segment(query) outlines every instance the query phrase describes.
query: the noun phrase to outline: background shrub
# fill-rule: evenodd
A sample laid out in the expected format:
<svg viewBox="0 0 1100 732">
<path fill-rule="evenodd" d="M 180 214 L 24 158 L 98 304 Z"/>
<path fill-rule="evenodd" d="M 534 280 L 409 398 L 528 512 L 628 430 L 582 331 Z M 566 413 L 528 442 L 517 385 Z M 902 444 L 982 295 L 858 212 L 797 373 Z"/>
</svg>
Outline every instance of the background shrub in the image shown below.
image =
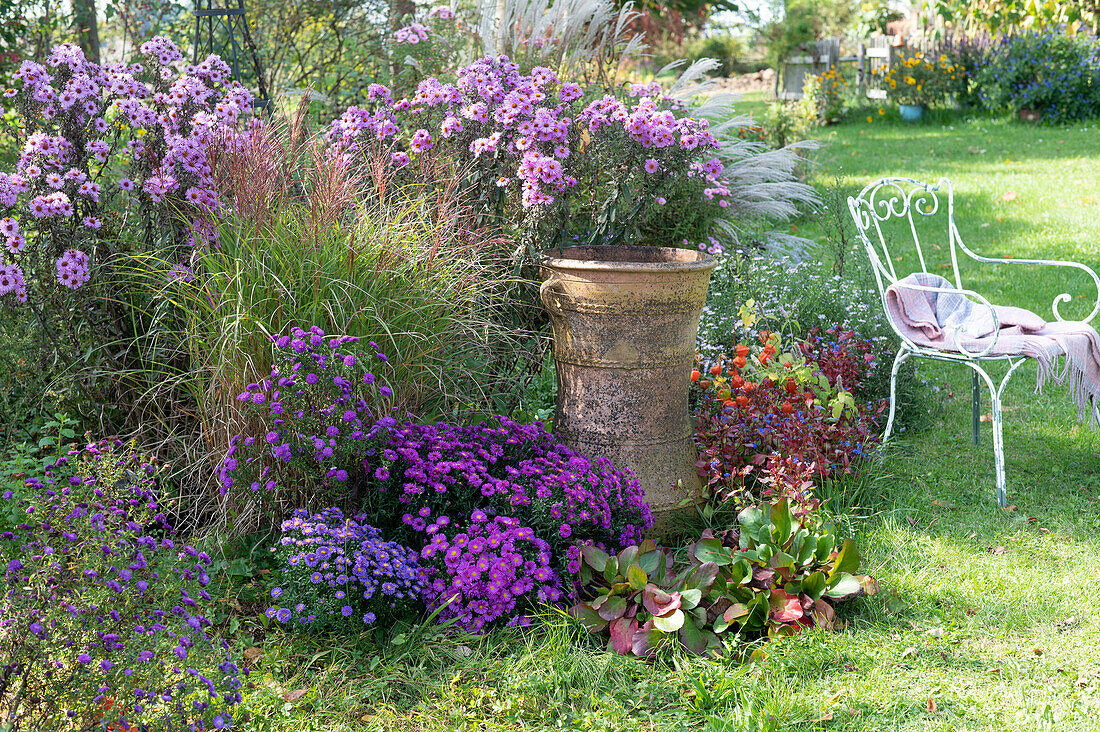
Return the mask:
<svg viewBox="0 0 1100 732">
<path fill-rule="evenodd" d="M 1041 114 L 1045 121 L 1058 123 L 1100 117 L 1100 39 L 1084 34 L 1070 36 L 1057 31 L 1024 31 L 1017 35 L 1004 36 L 990 50 L 975 79 L 983 104 L 990 110 L 999 111 L 1029 108 Z"/>
</svg>

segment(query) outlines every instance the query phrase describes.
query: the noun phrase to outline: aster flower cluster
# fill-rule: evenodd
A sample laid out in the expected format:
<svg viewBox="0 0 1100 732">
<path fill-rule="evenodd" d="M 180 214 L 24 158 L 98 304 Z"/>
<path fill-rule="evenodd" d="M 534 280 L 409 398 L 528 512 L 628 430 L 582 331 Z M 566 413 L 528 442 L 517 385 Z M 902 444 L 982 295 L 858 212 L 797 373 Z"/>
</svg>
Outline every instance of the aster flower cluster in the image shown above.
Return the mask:
<svg viewBox="0 0 1100 732">
<path fill-rule="evenodd" d="M 0 285 L 0 295 L 13 293 L 17 301 L 27 302 L 29 272 L 54 272 L 59 285 L 75 290 L 89 281 L 89 252 L 107 246 L 98 233 L 106 221 L 124 213 L 131 204 L 141 215 L 157 217 L 157 224 L 147 231 L 174 230 L 177 210 L 205 215 L 219 207 L 206 149 L 215 141 L 232 135 L 242 114 L 251 106 L 250 92 L 232 82 L 229 67 L 215 55 L 197 64 L 183 66 L 181 50 L 160 36 L 142 44 L 138 63 L 93 64 L 71 43 L 55 47 L 43 64 L 25 59 L 14 76 L 19 86 L 8 91 L 22 120 L 25 134 L 15 173 L 0 173 L 0 264 L 6 285 Z M 201 226 L 192 224 L 191 241 Z"/>
<path fill-rule="evenodd" d="M 352 107 L 330 125 L 329 138 L 342 151 L 388 148 L 394 166 L 408 165 L 412 156 L 429 154 L 478 169 L 477 185 L 485 184 L 484 199 L 494 201 L 511 187 L 519 190 L 515 198 L 534 220 L 544 220 L 551 207 L 570 234 L 592 230 L 600 240 L 616 225 L 607 214 L 607 206 L 630 205 L 633 209 L 628 221 L 651 220 L 672 194 L 692 196 L 694 206 L 727 207 L 731 194 L 722 163 L 714 152 L 720 145 L 707 120 L 676 114 L 682 104 L 663 97 L 659 83 L 630 90 L 636 98 L 629 104 L 609 94 L 586 103 L 583 88 L 560 78 L 552 69 L 536 66 L 526 75 L 506 56 L 487 56 L 459 70 L 454 84 L 430 76 L 418 82 L 415 93 L 397 100 L 389 89 L 377 90 L 366 107 Z M 618 191 L 605 199 L 608 189 Z"/>
<path fill-rule="evenodd" d="M 232 724 L 245 671 L 238 667 L 210 631 L 209 555 L 177 541 L 155 498 L 155 466 L 119 441 L 90 444 L 57 459 L 42 474 L 27 478 L 25 495 L 17 499 L 10 491 L 3 493 L 0 508 L 26 517 L 12 530 L 0 533 L 0 705 L 13 729 L 92 729 L 104 724 L 145 729 L 222 728 Z"/>
<path fill-rule="evenodd" d="M 393 619 L 420 607 L 422 588 L 416 553 L 394 542 L 383 541 L 379 530 L 363 523 L 363 516 L 347 517 L 337 508 L 329 507 L 312 516 L 302 508 L 280 526 L 283 533 L 277 547 L 273 547 L 280 569 L 276 585 L 271 592 L 273 605 L 267 609 L 267 616 L 283 624 L 291 623 L 315 629 L 353 629 L 371 625 L 383 619 Z"/>
<path fill-rule="evenodd" d="M 234 437 L 218 474 L 223 495 L 232 490 L 274 494 L 294 490 L 299 495 L 313 496 L 328 489 L 356 484 L 366 473 L 366 463 L 397 421 L 388 414 L 392 390 L 370 369 L 387 364 L 387 358 L 372 341 L 368 353 L 358 349 L 359 338 L 348 336 L 328 336 L 317 325 L 308 330 L 294 327 L 288 335 L 272 335 L 277 360 L 268 378 L 251 384 L 237 396 L 242 405 L 250 407 L 267 427 L 263 436 L 245 435 Z"/>
<path fill-rule="evenodd" d="M 430 538 L 420 552 L 427 579 L 424 594 L 430 609 L 442 608 L 440 619 L 458 618 L 457 624 L 473 633 L 483 632 L 495 622 L 505 620 L 508 625 L 528 625 L 530 620 L 526 613 L 540 604 L 553 604 L 564 598 L 559 577 L 551 567 L 552 559 L 550 545 L 512 516 L 490 516 L 487 511 L 473 510 L 461 531 L 444 515 L 429 523 L 423 520 L 432 516 L 425 507 L 415 517 L 425 523 L 424 534 Z M 406 514 L 406 522 L 417 521 Z"/>
<path fill-rule="evenodd" d="M 387 517 L 404 516 L 401 526 L 394 527 L 394 537 L 416 548 L 417 534 L 428 529 L 426 516 L 459 515 L 478 509 L 517 519 L 548 544 L 555 571 L 564 575 L 577 558 L 576 542 L 587 542 L 613 550 L 640 541 L 645 530 L 653 524 L 650 509 L 638 481 L 632 474 L 617 469 L 605 458 L 591 459 L 564 446 L 540 424 L 524 425 L 500 416 L 497 424 L 485 422 L 470 426 L 406 423 L 399 426 L 374 463 L 373 475 L 380 490 L 368 493 L 366 512 L 377 525 L 385 528 Z"/>
</svg>

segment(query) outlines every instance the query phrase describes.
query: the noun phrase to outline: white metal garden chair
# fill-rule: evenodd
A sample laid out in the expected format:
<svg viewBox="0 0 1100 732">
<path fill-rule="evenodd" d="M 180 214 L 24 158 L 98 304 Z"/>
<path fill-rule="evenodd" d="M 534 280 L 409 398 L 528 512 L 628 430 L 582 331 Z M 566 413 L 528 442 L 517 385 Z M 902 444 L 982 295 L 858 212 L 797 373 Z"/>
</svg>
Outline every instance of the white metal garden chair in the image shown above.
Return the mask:
<svg viewBox="0 0 1100 732">
<path fill-rule="evenodd" d="M 973 370 L 973 438 L 976 446 L 980 441 L 981 399 L 979 376 L 986 383 L 992 403 L 992 419 L 997 498 L 1000 507 L 1007 505 L 1005 481 L 1001 397 L 1012 374 L 1028 358 L 1020 355 L 991 355 L 997 339 L 996 330 L 989 346 L 978 352 L 967 351 L 960 343 L 958 331 L 954 336 L 955 348 L 951 350 L 936 350 L 916 344 L 905 336 L 893 319 L 886 300 L 886 289 L 899 280 L 890 251 L 889 233 L 883 229 L 897 227 L 907 230 L 905 238 L 911 237 L 921 272 L 928 270 L 918 231 L 925 217 L 932 217 L 941 211 L 941 195 L 946 199 L 946 234 L 955 288 L 938 288 L 906 283 L 904 287 L 929 292 L 952 292 L 961 294 L 990 310 L 995 326 L 999 327 L 997 315 L 989 301 L 981 294 L 963 287 L 958 255 L 959 251 L 979 263 L 1047 265 L 1077 269 L 1089 274 L 1097 288 L 1097 302 L 1083 322 L 1090 322 L 1100 310 L 1100 279 L 1091 268 L 1077 262 L 983 257 L 970 250 L 961 239 L 953 217 L 954 205 L 952 185 L 947 178 L 942 178 L 934 185 L 903 177 L 888 177 L 870 183 L 855 197 L 848 197 L 849 209 L 872 266 L 884 311 L 892 328 L 902 341 L 891 370 L 889 415 L 883 441 L 888 440 L 892 433 L 896 410 L 896 382 L 900 367 L 910 356 L 964 364 Z M 989 361 L 1007 361 L 1008 369 L 998 386 L 982 365 Z M 1056 321 L 1065 321 L 1059 311 L 1059 304 L 1072 301 L 1071 295 L 1064 293 L 1055 297 L 1051 308 Z"/>
</svg>

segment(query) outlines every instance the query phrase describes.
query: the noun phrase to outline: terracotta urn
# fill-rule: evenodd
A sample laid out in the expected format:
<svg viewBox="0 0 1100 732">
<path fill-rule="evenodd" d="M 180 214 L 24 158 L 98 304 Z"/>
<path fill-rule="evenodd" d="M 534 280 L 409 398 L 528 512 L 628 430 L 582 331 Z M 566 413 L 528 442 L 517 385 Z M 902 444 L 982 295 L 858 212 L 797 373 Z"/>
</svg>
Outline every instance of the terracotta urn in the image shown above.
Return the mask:
<svg viewBox="0 0 1100 732">
<path fill-rule="evenodd" d="M 699 320 L 715 261 L 709 254 L 687 249 L 638 246 L 565 247 L 546 251 L 540 264 L 541 298 L 552 318 L 553 348 L 558 388 L 553 430 L 565 444 L 592 457 L 607 457 L 618 467 L 633 470 L 645 491 L 655 517 L 654 533 L 661 534 L 676 511 L 702 498 L 688 400 Z"/>
</svg>

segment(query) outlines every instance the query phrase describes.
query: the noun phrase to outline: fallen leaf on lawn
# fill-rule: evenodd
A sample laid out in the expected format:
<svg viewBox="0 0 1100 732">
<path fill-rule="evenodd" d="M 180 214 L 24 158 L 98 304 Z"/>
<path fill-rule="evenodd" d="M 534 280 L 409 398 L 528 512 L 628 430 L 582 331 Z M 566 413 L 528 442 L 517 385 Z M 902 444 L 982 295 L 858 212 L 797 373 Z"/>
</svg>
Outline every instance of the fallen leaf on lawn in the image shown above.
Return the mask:
<svg viewBox="0 0 1100 732">
<path fill-rule="evenodd" d="M 1042 533 L 1050 534 L 1051 532 L 1050 530 L 1044 527 L 1039 527 L 1039 531 L 1044 532 Z"/>
<path fill-rule="evenodd" d="M 1027 519 L 1027 523 L 1032 524 L 1038 523 L 1039 519 L 1036 517 L 1028 517 Z"/>
<path fill-rule="evenodd" d="M 834 703 L 839 700 L 843 693 L 843 690 L 839 690 L 827 698 L 826 703 L 830 704 Z"/>
<path fill-rule="evenodd" d="M 1007 202 L 1017 200 L 1018 196 L 1018 193 L 1014 191 L 1007 191 L 1001 196 L 1001 200 Z"/>
<path fill-rule="evenodd" d="M 972 539 L 976 537 L 976 532 L 972 532 L 967 538 L 968 539 Z"/>
<path fill-rule="evenodd" d="M 965 615 L 971 616 L 975 615 L 977 612 L 977 610 L 971 608 L 967 608 L 965 611 Z"/>
<path fill-rule="evenodd" d="M 256 572 L 256 574 L 260 576 L 264 576 L 270 574 L 272 570 L 268 569 L 261 569 Z"/>
<path fill-rule="evenodd" d="M 975 146 L 968 146 L 968 152 L 971 154 L 977 155 L 986 153 L 986 149 L 983 148 L 979 148 Z"/>
<path fill-rule="evenodd" d="M 915 647 L 910 647 L 905 649 L 901 655 L 902 659 L 911 656 L 916 656 L 918 652 Z"/>
<path fill-rule="evenodd" d="M 283 694 L 280 696 L 285 702 L 292 703 L 300 699 L 308 693 L 308 689 L 297 689 Z"/>
<path fill-rule="evenodd" d="M 926 630 L 926 634 L 934 637 L 939 637 L 943 636 L 944 632 L 944 628 L 936 627 L 938 628 L 933 628 L 927 631 Z"/>
<path fill-rule="evenodd" d="M 910 516 L 906 516 L 906 519 L 911 526 L 916 527 L 917 523 L 914 518 Z"/>
<path fill-rule="evenodd" d="M 1044 654 L 1044 649 L 1036 647 L 1032 649 L 1032 651 L 1035 655 L 1039 656 Z"/>
<path fill-rule="evenodd" d="M 988 422 L 992 422 L 993 418 L 992 414 L 984 414 L 980 416 L 980 422 L 986 423 Z"/>
<path fill-rule="evenodd" d="M 1002 555 L 1006 553 L 1005 547 L 1001 546 L 991 547 L 988 549 L 991 554 L 998 555 Z"/>
<path fill-rule="evenodd" d="M 1085 197 L 1081 199 L 1080 198 L 1080 203 L 1083 204 L 1089 204 L 1094 203 L 1094 199 L 1091 197 Z"/>
<path fill-rule="evenodd" d="M 935 701 L 932 697 L 929 697 L 926 706 L 928 713 L 935 713 L 939 710 Z"/>
<path fill-rule="evenodd" d="M 953 266 L 949 263 L 943 263 L 939 265 L 938 264 L 937 268 L 942 270 L 945 269 L 949 269 Z"/>
<path fill-rule="evenodd" d="M 1012 512 L 1017 510 L 1017 506 L 1014 504 L 1010 504 L 1000 509 L 1006 512 Z"/>
<path fill-rule="evenodd" d="M 461 645 L 455 648 L 455 653 L 460 656 L 465 657 L 470 656 L 473 652 L 471 648 L 465 645 Z"/>
<path fill-rule="evenodd" d="M 997 674 L 1001 673 L 1001 669 L 999 667 L 995 667 L 995 668 L 990 669 L 986 672 L 992 674 L 997 673 Z"/>
<path fill-rule="evenodd" d="M 829 721 L 833 720 L 833 715 L 831 711 L 829 711 L 822 716 L 816 719 L 810 720 L 808 721 L 813 722 L 820 722 Z"/>
<path fill-rule="evenodd" d="M 991 226 L 989 222 L 985 222 L 981 224 L 979 228 L 983 228 Z"/>
<path fill-rule="evenodd" d="M 1075 685 L 1080 688 L 1084 688 L 1090 684 L 1090 680 L 1088 678 L 1081 676 L 1076 680 Z"/>
<path fill-rule="evenodd" d="M 256 647 L 250 647 L 244 650 L 243 655 L 246 661 L 250 662 L 254 662 L 260 656 L 262 652 L 260 648 Z"/>
<path fill-rule="evenodd" d="M 859 671 L 858 666 L 849 662 L 846 662 L 843 667 L 846 672 L 850 672 Z"/>
<path fill-rule="evenodd" d="M 951 510 L 957 509 L 957 506 L 948 502 L 939 500 L 933 500 L 931 505 Z"/>
</svg>

